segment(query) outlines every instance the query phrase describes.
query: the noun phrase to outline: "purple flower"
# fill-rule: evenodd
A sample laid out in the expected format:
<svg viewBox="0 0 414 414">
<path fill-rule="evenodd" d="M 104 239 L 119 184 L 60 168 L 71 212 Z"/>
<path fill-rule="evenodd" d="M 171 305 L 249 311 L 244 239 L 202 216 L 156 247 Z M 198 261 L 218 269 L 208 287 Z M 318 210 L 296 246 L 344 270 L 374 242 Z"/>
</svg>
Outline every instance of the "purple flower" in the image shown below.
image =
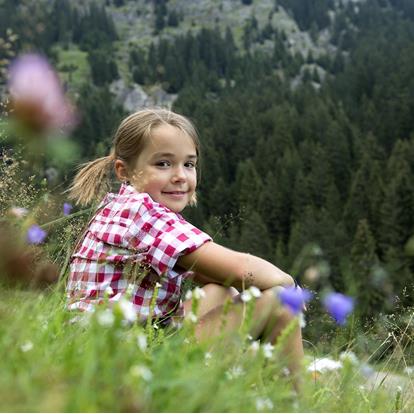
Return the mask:
<svg viewBox="0 0 414 414">
<path fill-rule="evenodd" d="M 69 203 L 65 202 L 63 205 L 63 212 L 64 216 L 66 216 L 70 215 L 71 211 L 73 208 L 73 206 Z"/>
<path fill-rule="evenodd" d="M 28 230 L 26 235 L 28 243 L 33 244 L 40 244 L 43 242 L 47 235 L 46 231 L 45 231 L 38 226 L 39 225 L 33 224 Z"/>
<path fill-rule="evenodd" d="M 353 298 L 347 296 L 340 293 L 334 293 L 336 292 L 328 294 L 324 299 L 323 302 L 326 309 L 335 320 L 337 324 L 342 325 L 346 323 L 347 316 L 351 313 L 354 307 L 354 302 Z"/>
<path fill-rule="evenodd" d="M 282 304 L 290 309 L 293 314 L 297 314 L 302 311 L 305 303 L 311 299 L 312 295 L 308 290 L 294 287 L 289 287 L 281 290 L 278 295 L 280 300 Z"/>
<path fill-rule="evenodd" d="M 13 111 L 14 116 L 30 128 L 37 131 L 42 131 L 52 129 L 67 128 L 73 126 L 76 121 L 73 108 L 69 103 L 65 96 L 56 72 L 42 56 L 34 54 L 27 54 L 19 57 L 11 64 L 9 72 L 9 87 Z"/>
</svg>

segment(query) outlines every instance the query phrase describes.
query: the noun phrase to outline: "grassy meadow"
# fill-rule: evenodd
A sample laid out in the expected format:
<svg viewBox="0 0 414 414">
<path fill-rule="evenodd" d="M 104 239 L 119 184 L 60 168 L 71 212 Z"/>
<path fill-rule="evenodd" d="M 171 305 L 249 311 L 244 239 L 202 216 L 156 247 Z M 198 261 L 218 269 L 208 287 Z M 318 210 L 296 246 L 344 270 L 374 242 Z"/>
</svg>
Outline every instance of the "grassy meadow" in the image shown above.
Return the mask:
<svg viewBox="0 0 414 414">
<path fill-rule="evenodd" d="M 278 352 L 279 344 L 273 350 L 269 345 L 252 341 L 240 333 L 214 339 L 206 343 L 195 343 L 192 334 L 192 322 L 188 320 L 180 331 L 174 331 L 153 326 L 125 325 L 120 308 L 110 312 L 104 305 L 92 315 L 84 315 L 76 321 L 64 308 L 64 291 L 61 283 L 44 290 L 32 290 L 2 286 L 0 306 L 0 345 L 3 357 L 0 363 L 0 411 L 55 412 L 238 412 L 413 412 L 413 382 L 406 376 L 397 385 L 388 378 L 380 382 L 371 371 L 371 379 L 367 379 L 367 365 L 350 352 L 341 356 L 342 367 L 324 372 L 310 372 L 307 368 L 320 355 L 317 349 L 306 348 L 306 360 L 304 365 L 302 391 L 298 394 L 294 392 Z M 338 356 L 338 349 L 332 347 L 330 357 Z"/>
</svg>

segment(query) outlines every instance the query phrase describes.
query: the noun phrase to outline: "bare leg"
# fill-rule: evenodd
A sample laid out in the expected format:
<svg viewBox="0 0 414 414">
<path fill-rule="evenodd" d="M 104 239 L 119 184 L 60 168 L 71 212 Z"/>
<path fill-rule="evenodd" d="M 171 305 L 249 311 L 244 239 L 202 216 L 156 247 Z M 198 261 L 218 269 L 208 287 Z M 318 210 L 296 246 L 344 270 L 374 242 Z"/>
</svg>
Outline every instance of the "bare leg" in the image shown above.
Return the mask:
<svg viewBox="0 0 414 414">
<path fill-rule="evenodd" d="M 295 388 L 298 390 L 301 365 L 304 353 L 303 350 L 301 331 L 297 319 L 286 309 L 280 306 L 276 299 L 273 291 L 270 289 L 263 292 L 261 297 L 256 301 L 253 319 L 255 323 L 252 328 L 251 335 L 256 338 L 262 335 L 272 343 L 276 343 L 280 335 L 285 328 L 292 323 L 296 324 L 293 330 L 285 339 L 285 343 L 282 350 L 287 362 L 288 367 L 294 378 L 295 384 Z M 222 316 L 223 306 L 221 305 L 213 308 L 201 317 L 196 327 L 196 335 L 200 340 L 207 339 L 220 334 L 223 327 L 222 322 Z M 237 331 L 240 327 L 243 321 L 243 303 L 235 303 L 226 316 L 226 324 L 225 328 L 227 332 Z"/>
<path fill-rule="evenodd" d="M 231 287 L 228 288 L 218 284 L 214 283 L 208 283 L 202 288 L 205 294 L 205 296 L 199 300 L 198 307 L 198 318 L 203 316 L 213 309 L 219 307 L 223 305 L 227 299 L 237 296 L 238 292 L 235 288 Z M 192 299 L 183 302 L 185 314 L 191 311 L 192 305 Z"/>
</svg>

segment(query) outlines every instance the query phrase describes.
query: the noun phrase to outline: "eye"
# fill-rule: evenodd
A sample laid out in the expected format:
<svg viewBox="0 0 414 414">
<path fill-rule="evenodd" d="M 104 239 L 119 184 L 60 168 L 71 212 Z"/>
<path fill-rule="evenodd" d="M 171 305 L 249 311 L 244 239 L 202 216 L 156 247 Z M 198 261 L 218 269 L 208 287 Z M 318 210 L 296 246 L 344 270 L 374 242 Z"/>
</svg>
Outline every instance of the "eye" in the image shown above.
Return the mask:
<svg viewBox="0 0 414 414">
<path fill-rule="evenodd" d="M 165 160 L 163 160 L 156 162 L 155 166 L 162 168 L 166 168 L 170 166 L 170 162 Z"/>
<path fill-rule="evenodd" d="M 193 161 L 189 161 L 185 163 L 185 167 L 190 168 L 196 168 L 196 162 Z"/>
</svg>

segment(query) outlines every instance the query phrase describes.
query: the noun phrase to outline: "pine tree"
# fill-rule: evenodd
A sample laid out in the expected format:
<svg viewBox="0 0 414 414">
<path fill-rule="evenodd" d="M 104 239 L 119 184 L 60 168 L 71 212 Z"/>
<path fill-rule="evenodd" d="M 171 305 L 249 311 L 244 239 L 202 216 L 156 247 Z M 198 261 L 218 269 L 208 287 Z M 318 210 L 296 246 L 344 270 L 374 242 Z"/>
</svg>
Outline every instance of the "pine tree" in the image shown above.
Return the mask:
<svg viewBox="0 0 414 414">
<path fill-rule="evenodd" d="M 244 252 L 259 256 L 268 260 L 272 260 L 272 247 L 267 229 L 259 213 L 252 208 L 248 208 L 245 213 L 245 218 L 241 223 L 240 237 L 238 244 L 239 249 Z"/>
<path fill-rule="evenodd" d="M 236 176 L 235 191 L 237 195 L 238 203 L 241 207 L 252 207 L 256 208 L 257 202 L 258 204 L 259 197 L 263 190 L 263 185 L 261 177 L 258 174 L 251 159 L 239 162 Z"/>
<path fill-rule="evenodd" d="M 347 276 L 348 288 L 348 292 L 356 298 L 358 312 L 363 316 L 372 316 L 383 310 L 386 297 L 391 293 L 391 287 L 385 273 L 380 277 L 378 270 L 379 261 L 376 252 L 376 243 L 368 222 L 365 218 L 358 222 L 357 230 L 352 244 L 350 260 L 351 262 L 350 272 Z"/>
</svg>

